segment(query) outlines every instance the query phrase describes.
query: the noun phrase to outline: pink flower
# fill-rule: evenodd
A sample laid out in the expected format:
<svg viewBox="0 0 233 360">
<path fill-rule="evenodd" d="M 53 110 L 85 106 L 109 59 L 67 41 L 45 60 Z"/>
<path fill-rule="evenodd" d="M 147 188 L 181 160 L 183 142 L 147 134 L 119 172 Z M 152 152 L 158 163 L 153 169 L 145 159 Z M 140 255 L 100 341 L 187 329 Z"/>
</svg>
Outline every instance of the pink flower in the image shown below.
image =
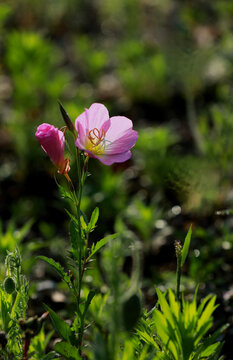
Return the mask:
<svg viewBox="0 0 233 360">
<path fill-rule="evenodd" d="M 65 174 L 70 170 L 69 164 L 70 160 L 64 158 L 64 154 L 65 138 L 63 132 L 53 126 L 49 124 L 43 123 L 37 129 L 35 135 L 44 151 L 47 153 L 51 160 L 58 169 L 58 173 Z"/>
<path fill-rule="evenodd" d="M 109 112 L 103 104 L 93 103 L 90 108 L 85 110 L 75 121 L 75 125 L 78 132 L 78 137 L 75 143 L 78 148 L 85 151 L 91 158 L 96 158 L 106 165 L 123 162 L 127 160 L 131 157 L 131 153 L 130 149 L 135 145 L 139 134 L 134 130 L 132 130 L 132 120 L 122 116 L 117 116 L 109 118 Z"/>
</svg>

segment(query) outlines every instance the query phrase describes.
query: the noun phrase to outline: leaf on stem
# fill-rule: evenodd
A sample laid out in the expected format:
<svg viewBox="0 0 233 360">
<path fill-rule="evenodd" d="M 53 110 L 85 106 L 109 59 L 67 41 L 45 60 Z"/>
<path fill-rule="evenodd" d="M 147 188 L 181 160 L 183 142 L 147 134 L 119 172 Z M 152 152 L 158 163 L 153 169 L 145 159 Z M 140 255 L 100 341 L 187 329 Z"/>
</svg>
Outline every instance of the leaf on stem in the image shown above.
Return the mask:
<svg viewBox="0 0 233 360">
<path fill-rule="evenodd" d="M 73 221 L 76 226 L 78 230 L 79 227 L 79 223 L 78 219 L 76 219 L 74 215 L 73 215 L 66 209 L 65 208 L 66 213 L 67 213 L 71 220 L 73 220 Z"/>
<path fill-rule="evenodd" d="M 85 317 L 85 315 L 91 303 L 91 302 L 95 295 L 95 291 L 91 290 L 90 290 L 88 294 L 87 299 L 85 303 L 85 307 L 83 313 L 83 317 Z"/>
<path fill-rule="evenodd" d="M 80 245 L 80 239 L 78 230 L 76 225 L 72 219 L 70 222 L 70 237 L 72 248 L 73 254 L 77 260 L 78 257 L 78 252 Z"/>
<path fill-rule="evenodd" d="M 86 232 L 88 228 L 88 226 L 82 214 L 80 218 L 81 228 Z"/>
<path fill-rule="evenodd" d="M 191 225 L 187 234 L 185 238 L 184 245 L 183 245 L 181 261 L 181 266 L 183 266 L 185 262 L 186 258 L 188 254 L 191 238 L 192 232 L 192 225 Z"/>
<path fill-rule="evenodd" d="M 63 341 L 61 342 L 56 343 L 55 347 L 55 351 L 56 351 L 61 355 L 65 357 L 66 359 L 71 360 L 80 360 L 82 359 L 78 352 L 77 348 L 66 342 Z"/>
<path fill-rule="evenodd" d="M 62 198 L 64 199 L 68 199 L 72 201 L 74 201 L 73 197 L 70 191 L 69 191 L 59 184 L 58 184 L 57 180 L 56 182 L 58 187 Z"/>
<path fill-rule="evenodd" d="M 106 244 L 111 240 L 115 239 L 118 235 L 119 234 L 113 234 L 108 236 L 107 236 L 99 241 L 95 244 L 92 245 L 90 254 L 89 255 L 87 259 L 88 262 L 92 256 L 96 253 Z"/>
<path fill-rule="evenodd" d="M 44 356 L 42 356 L 44 357 L 40 359 L 42 360 L 55 360 L 57 355 L 56 356 L 56 352 L 54 351 L 52 351 L 50 352 Z"/>
<path fill-rule="evenodd" d="M 140 340 L 144 341 L 147 344 L 153 347 L 154 347 L 159 350 L 159 348 L 156 342 L 154 341 L 153 336 L 149 335 L 145 330 L 141 331 L 142 330 L 137 330 L 137 334 L 139 335 Z"/>
<path fill-rule="evenodd" d="M 97 206 L 92 213 L 90 221 L 87 228 L 87 231 L 90 232 L 93 230 L 94 230 L 95 227 L 98 220 L 99 214 L 99 209 Z"/>
<path fill-rule="evenodd" d="M 63 340 L 64 340 L 73 345 L 74 345 L 77 343 L 75 338 L 75 334 L 71 329 L 69 325 L 62 319 L 51 309 L 45 304 L 43 304 L 43 305 L 47 311 L 48 311 L 51 318 L 54 329 L 56 330 Z"/>
<path fill-rule="evenodd" d="M 72 286 L 71 282 L 70 277 L 64 270 L 64 269 L 60 264 L 56 262 L 51 258 L 50 258 L 43 256 L 38 256 L 38 258 L 44 261 L 45 261 L 53 267 L 62 278 L 66 284 L 67 284 L 69 288 L 72 288 Z"/>
</svg>

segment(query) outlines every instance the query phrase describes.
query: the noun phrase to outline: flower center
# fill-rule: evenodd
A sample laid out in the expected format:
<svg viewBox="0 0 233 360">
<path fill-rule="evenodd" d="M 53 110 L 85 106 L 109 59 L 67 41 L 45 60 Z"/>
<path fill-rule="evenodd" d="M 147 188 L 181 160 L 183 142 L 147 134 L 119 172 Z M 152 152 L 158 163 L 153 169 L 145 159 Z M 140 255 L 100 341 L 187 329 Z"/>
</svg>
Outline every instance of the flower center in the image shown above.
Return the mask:
<svg viewBox="0 0 233 360">
<path fill-rule="evenodd" d="M 90 151 L 96 155 L 101 155 L 104 153 L 105 147 L 105 131 L 95 128 L 91 130 L 90 130 L 87 136 L 87 138 L 86 149 Z"/>
</svg>

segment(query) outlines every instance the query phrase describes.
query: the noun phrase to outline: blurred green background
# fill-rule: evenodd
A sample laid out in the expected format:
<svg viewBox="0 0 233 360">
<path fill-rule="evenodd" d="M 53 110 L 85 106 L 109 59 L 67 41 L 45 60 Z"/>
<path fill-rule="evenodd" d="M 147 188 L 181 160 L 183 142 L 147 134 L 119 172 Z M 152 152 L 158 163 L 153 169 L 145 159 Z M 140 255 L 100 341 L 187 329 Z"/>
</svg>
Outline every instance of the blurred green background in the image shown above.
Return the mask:
<svg viewBox="0 0 233 360">
<path fill-rule="evenodd" d="M 124 237 L 140 239 L 142 246 L 142 282 L 146 306 L 153 306 L 156 286 L 174 287 L 175 266 L 174 240 L 183 240 L 189 226 L 193 223 L 193 236 L 190 253 L 183 280 L 187 293 L 193 291 L 195 283 L 199 283 L 201 296 L 214 291 L 221 306 L 217 311 L 217 324 L 232 322 L 233 286 L 233 220 L 232 215 L 215 213 L 220 210 L 233 208 L 233 99 L 233 3 L 227 0 L 206 1 L 202 0 L 179 1 L 171 0 L 45 0 L 5 0 L 0 3 L 0 195 L 0 256 L 2 265 L 7 250 L 12 250 L 16 244 L 21 247 L 26 275 L 30 273 L 32 286 L 37 280 L 43 289 L 49 289 L 48 279 L 54 276 L 46 266 L 36 261 L 36 255 L 45 251 L 56 259 L 68 245 L 68 220 L 54 180 L 55 169 L 36 141 L 34 134 L 38 125 L 45 121 L 61 128 L 63 123 L 56 100 L 61 101 L 73 120 L 94 102 L 104 103 L 108 108 L 111 116 L 124 115 L 132 119 L 140 135 L 131 160 L 126 163 L 107 167 L 94 160 L 90 161 L 90 176 L 87 181 L 82 208 L 88 215 L 98 205 L 101 213 L 96 237 L 116 230 Z M 233 333 L 231 328 L 226 337 L 225 354 L 231 355 L 230 339 Z M 71 172 L 75 179 L 74 168 Z"/>
</svg>

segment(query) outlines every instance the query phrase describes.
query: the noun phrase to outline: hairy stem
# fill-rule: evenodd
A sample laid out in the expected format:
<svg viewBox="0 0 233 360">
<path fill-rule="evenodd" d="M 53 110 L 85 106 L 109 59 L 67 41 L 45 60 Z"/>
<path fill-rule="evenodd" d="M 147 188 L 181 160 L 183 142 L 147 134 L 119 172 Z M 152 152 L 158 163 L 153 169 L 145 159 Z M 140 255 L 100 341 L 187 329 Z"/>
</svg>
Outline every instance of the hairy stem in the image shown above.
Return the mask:
<svg viewBox="0 0 233 360">
<path fill-rule="evenodd" d="M 82 244 L 82 239 L 81 222 L 80 217 L 81 219 L 81 205 L 82 193 L 85 181 L 87 171 L 88 157 L 85 159 L 81 175 L 81 163 L 80 154 L 78 151 L 78 157 L 79 179 L 79 187 L 78 198 L 77 209 L 78 225 L 79 223 L 78 229 L 78 233 L 80 244 Z M 78 292 L 78 297 L 77 301 L 78 309 L 78 313 L 81 314 L 80 307 L 81 289 L 82 285 L 82 281 L 85 269 L 86 259 L 85 257 L 84 261 L 82 266 L 82 245 L 79 246 L 78 265 L 79 271 Z M 79 347 L 80 345 L 79 352 L 81 356 L 81 349 L 82 341 L 84 330 L 84 316 L 81 316 L 81 325 L 79 333 Z"/>
</svg>

